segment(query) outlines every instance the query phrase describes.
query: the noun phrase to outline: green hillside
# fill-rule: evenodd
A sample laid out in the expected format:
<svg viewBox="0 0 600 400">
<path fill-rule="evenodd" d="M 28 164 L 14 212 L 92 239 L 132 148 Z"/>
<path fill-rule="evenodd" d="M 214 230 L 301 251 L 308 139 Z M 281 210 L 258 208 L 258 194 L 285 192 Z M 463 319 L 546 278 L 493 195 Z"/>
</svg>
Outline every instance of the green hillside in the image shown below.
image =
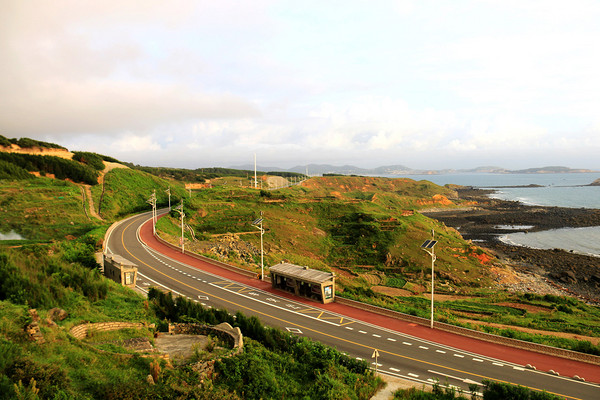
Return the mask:
<svg viewBox="0 0 600 400">
<path fill-rule="evenodd" d="M 102 183 L 92 187 L 93 208 L 100 206 L 102 220 L 89 213 L 89 199 L 84 194 L 85 186 L 60 179 L 33 176 L 17 165 L 9 161 L 0 165 L 0 171 L 7 173 L 0 178 L 0 234 L 19 234 L 23 239 L 0 240 L 0 399 L 197 399 L 322 398 L 368 399 L 382 383 L 369 370 L 366 362 L 355 360 L 328 347 L 262 325 L 259 320 L 238 314 L 235 320 L 224 310 L 206 309 L 197 303 L 156 292 L 148 299 L 101 276 L 93 254 L 101 249 L 104 233 L 112 222 L 133 212 L 149 210 L 148 198 L 155 189 L 159 207 L 169 204 L 166 189 L 170 188 L 174 203 L 187 193 L 182 182 L 161 179 L 144 172 L 127 169 L 113 169 L 103 176 Z M 173 364 L 138 355 L 125 344 L 142 340 L 152 341 L 157 329 L 165 329 L 169 321 L 199 322 L 212 324 L 226 321 L 242 329 L 246 345 L 243 353 L 235 357 L 227 356 L 216 343 L 204 350 L 197 349 L 191 359 L 175 360 Z M 146 327 L 142 329 L 126 329 L 107 334 L 94 333 L 80 342 L 68 334 L 69 328 L 85 322 L 105 322 L 109 321 L 143 322 Z M 221 361 L 215 365 L 216 374 L 209 379 L 191 366 L 217 358 Z M 87 153 L 72 163 L 99 165 L 96 158 Z M 54 308 L 63 309 L 67 317 L 63 320 L 52 317 Z M 33 326 L 39 327 L 41 342 L 29 334 Z M 149 374 L 154 384 L 148 383 Z"/>
</svg>

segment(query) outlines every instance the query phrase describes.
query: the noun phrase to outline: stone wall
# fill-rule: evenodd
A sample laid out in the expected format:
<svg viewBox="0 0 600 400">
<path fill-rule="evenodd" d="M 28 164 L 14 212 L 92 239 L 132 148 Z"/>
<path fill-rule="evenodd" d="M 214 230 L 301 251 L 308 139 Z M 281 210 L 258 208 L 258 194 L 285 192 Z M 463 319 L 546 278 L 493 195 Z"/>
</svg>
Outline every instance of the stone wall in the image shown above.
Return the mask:
<svg viewBox="0 0 600 400">
<path fill-rule="evenodd" d="M 180 334 L 203 335 L 207 336 L 210 335 L 214 335 L 238 352 L 243 348 L 243 335 L 238 327 L 234 328 L 227 323 L 222 323 L 216 326 L 212 326 L 200 324 L 187 323 L 178 323 L 174 324 L 169 324 L 169 334 Z"/>
<path fill-rule="evenodd" d="M 86 338 L 89 330 L 100 331 L 98 332 L 107 331 L 111 331 L 130 328 L 135 329 L 139 329 L 148 327 L 142 323 L 120 322 L 102 322 L 100 323 L 86 323 L 75 326 L 70 329 L 70 334 L 76 338 L 81 340 Z"/>
</svg>

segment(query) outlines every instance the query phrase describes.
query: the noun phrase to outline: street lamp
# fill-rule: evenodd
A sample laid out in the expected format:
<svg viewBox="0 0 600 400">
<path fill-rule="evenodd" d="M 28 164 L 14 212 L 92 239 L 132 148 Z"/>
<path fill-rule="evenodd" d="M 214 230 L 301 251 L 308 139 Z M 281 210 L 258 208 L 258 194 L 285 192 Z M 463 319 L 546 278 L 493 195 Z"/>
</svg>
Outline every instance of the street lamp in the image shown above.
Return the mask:
<svg viewBox="0 0 600 400">
<path fill-rule="evenodd" d="M 156 232 L 156 227 L 155 229 L 156 221 L 156 190 L 154 190 L 152 195 L 151 195 L 147 201 L 147 203 L 151 204 L 152 206 L 152 213 L 153 229 L 153 233 L 155 236 Z"/>
<path fill-rule="evenodd" d="M 261 280 L 264 280 L 264 261 L 263 240 L 264 231 L 263 226 L 263 213 L 261 210 L 261 217 L 252 222 L 253 226 L 260 230 L 261 244 Z"/>
<path fill-rule="evenodd" d="M 169 210 L 171 210 L 171 194 L 170 187 L 165 191 L 168 195 L 168 202 Z"/>
<path fill-rule="evenodd" d="M 179 212 L 181 219 L 181 240 L 180 238 L 181 250 L 183 254 L 184 252 L 184 217 L 185 215 L 183 209 L 183 199 L 181 199 L 181 201 L 180 205 L 174 208 L 175 211 Z"/>
<path fill-rule="evenodd" d="M 434 240 L 434 231 L 432 228 L 432 240 L 426 240 L 421 246 L 422 249 L 428 253 L 431 257 L 431 316 L 430 327 L 433 328 L 434 312 L 434 264 L 436 257 L 434 251 L 434 247 L 438 241 Z"/>
</svg>

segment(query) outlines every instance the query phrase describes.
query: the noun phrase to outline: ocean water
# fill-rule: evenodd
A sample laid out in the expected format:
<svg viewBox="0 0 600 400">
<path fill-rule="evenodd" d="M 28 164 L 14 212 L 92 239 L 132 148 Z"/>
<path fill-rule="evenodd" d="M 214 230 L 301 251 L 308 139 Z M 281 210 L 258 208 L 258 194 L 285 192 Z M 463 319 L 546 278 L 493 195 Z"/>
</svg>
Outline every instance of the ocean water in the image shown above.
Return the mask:
<svg viewBox="0 0 600 400">
<path fill-rule="evenodd" d="M 454 184 L 469 186 L 485 189 L 492 189 L 496 191 L 491 197 L 507 200 L 513 200 L 532 205 L 555 206 L 575 208 L 589 208 L 600 209 L 600 186 L 585 186 L 600 178 L 600 173 L 570 173 L 568 174 L 455 174 L 433 175 L 408 175 L 404 177 L 416 180 L 428 180 L 439 185 Z M 600 256 L 600 226 L 585 228 L 568 228 L 531 233 L 516 232 L 510 233 L 511 229 L 517 231 L 520 227 L 506 227 L 507 233 L 499 238 L 509 244 L 544 249 L 552 249 L 557 248 L 589 255 Z M 523 187 L 534 184 L 542 187 Z M 522 186 L 520 187 L 501 187 L 503 186 Z"/>
</svg>

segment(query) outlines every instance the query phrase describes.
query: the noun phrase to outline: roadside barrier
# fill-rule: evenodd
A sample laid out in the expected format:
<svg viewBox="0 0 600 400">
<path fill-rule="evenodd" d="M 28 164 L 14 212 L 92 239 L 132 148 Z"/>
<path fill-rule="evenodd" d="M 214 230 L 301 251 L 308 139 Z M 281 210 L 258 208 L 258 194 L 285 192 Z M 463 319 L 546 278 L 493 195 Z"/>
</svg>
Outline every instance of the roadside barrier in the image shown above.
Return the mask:
<svg viewBox="0 0 600 400">
<path fill-rule="evenodd" d="M 600 365 L 600 356 L 573 351 L 531 342 L 524 341 L 492 334 L 471 329 L 434 321 L 434 328 L 439 330 L 485 341 L 530 351 L 593 364 Z M 335 302 L 393 318 L 429 327 L 431 323 L 429 319 L 419 317 L 395 311 L 372 305 L 341 297 L 337 295 Z"/>
</svg>

